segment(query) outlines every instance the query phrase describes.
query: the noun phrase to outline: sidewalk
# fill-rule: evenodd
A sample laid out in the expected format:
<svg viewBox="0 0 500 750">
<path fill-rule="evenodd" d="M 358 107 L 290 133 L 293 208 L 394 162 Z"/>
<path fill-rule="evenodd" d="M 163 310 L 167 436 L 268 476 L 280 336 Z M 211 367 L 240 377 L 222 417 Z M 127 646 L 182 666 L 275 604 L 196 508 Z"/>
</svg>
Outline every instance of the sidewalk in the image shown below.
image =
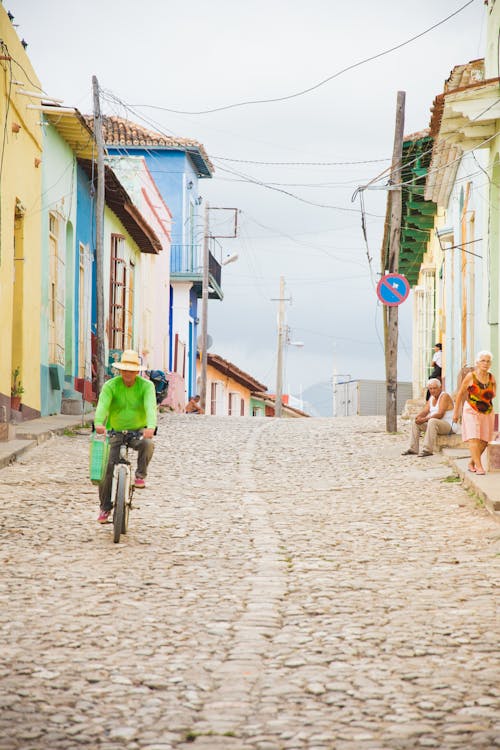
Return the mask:
<svg viewBox="0 0 500 750">
<path fill-rule="evenodd" d="M 63 415 L 59 414 L 19 423 L 16 426 L 16 439 L 0 442 L 0 469 L 16 461 L 18 457 L 31 448 L 49 439 L 53 436 L 63 434 L 65 430 L 82 427 L 82 415 Z M 93 412 L 83 414 L 83 423 L 90 423 L 93 418 Z"/>
<path fill-rule="evenodd" d="M 466 448 L 453 448 L 443 449 L 442 454 L 458 476 L 463 480 L 464 486 L 476 494 L 484 503 L 486 508 L 496 517 L 500 520 L 500 472 L 487 473 L 483 476 L 477 476 L 476 474 L 469 472 L 467 468 L 470 458 L 468 449 Z"/>
</svg>

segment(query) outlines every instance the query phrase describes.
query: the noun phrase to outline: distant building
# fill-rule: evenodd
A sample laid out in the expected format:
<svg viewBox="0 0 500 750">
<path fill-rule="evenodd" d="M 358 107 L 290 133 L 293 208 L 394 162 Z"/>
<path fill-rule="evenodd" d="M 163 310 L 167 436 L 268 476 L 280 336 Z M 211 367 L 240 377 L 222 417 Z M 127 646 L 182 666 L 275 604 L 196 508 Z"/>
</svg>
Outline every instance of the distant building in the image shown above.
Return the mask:
<svg viewBox="0 0 500 750">
<path fill-rule="evenodd" d="M 266 391 L 267 387 L 232 363 L 215 354 L 207 352 L 207 385 L 206 414 L 236 416 L 252 416 L 251 396 L 254 391 Z M 200 370 L 200 362 L 198 358 L 198 370 Z"/>
<path fill-rule="evenodd" d="M 276 399 L 275 394 L 266 393 L 253 393 L 251 402 L 252 412 L 252 416 L 258 416 L 275 417 L 275 412 Z M 286 394 L 282 394 L 282 417 L 287 418 L 292 418 L 309 417 L 310 415 L 300 409 L 294 407 L 289 404 L 289 396 Z"/>
<path fill-rule="evenodd" d="M 360 415 L 360 416 L 381 415 L 386 414 L 386 382 L 374 380 L 351 380 L 333 384 L 333 417 Z M 412 398 L 412 382 L 398 382 L 397 387 L 397 413 L 402 414 L 406 401 Z"/>
</svg>

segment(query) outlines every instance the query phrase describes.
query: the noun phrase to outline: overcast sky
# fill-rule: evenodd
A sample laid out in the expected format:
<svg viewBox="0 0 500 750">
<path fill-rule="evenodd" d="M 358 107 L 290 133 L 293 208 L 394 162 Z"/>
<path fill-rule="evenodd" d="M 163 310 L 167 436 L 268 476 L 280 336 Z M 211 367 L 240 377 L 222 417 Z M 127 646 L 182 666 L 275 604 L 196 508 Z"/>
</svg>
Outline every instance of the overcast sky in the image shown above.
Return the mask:
<svg viewBox="0 0 500 750">
<path fill-rule="evenodd" d="M 4 0 L 4 6 L 14 14 L 19 36 L 28 42 L 27 52 L 47 94 L 90 114 L 92 74 L 108 94 L 102 105 L 104 112 L 139 120 L 134 111 L 164 133 L 197 139 L 205 146 L 216 168 L 214 179 L 200 182 L 201 195 L 213 205 L 239 208 L 239 239 L 224 242 L 224 252 L 239 252 L 239 261 L 223 268 L 224 302 L 209 301 L 208 330 L 213 339 L 212 351 L 228 359 L 274 390 L 276 380 L 277 302 L 280 275 L 285 276 L 288 298 L 286 313 L 292 340 L 304 342 L 303 348 L 287 347 L 285 385 L 296 396 L 302 388 L 331 380 L 333 370 L 355 378 L 385 379 L 381 311 L 375 292 L 380 270 L 380 253 L 386 190 L 365 192 L 369 251 L 361 235 L 360 202 L 351 200 L 356 187 L 367 183 L 391 164 L 397 91 L 406 91 L 405 134 L 428 128 L 431 105 L 454 66 L 484 56 L 486 9 L 482 0 L 475 0 L 443 24 L 394 51 L 340 73 L 347 68 L 412 39 L 466 5 L 466 0 L 256 0 L 250 2 L 149 0 L 146 4 L 122 0 Z M 400 310 L 399 380 L 411 380 L 411 294 Z M 257 102 L 205 114 L 178 114 L 164 110 L 192 113 L 246 102 Z"/>
</svg>

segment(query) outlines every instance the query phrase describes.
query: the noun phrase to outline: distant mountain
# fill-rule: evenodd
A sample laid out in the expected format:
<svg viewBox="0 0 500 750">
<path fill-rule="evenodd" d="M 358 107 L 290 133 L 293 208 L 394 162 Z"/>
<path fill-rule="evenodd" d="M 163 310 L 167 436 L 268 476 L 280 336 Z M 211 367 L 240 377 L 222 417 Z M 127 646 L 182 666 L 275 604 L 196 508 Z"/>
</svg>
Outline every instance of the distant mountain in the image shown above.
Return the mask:
<svg viewBox="0 0 500 750">
<path fill-rule="evenodd" d="M 305 389 L 302 395 L 304 403 L 303 410 L 312 416 L 321 417 L 332 417 L 333 408 L 332 404 L 333 400 L 332 382 L 320 382 Z"/>
</svg>

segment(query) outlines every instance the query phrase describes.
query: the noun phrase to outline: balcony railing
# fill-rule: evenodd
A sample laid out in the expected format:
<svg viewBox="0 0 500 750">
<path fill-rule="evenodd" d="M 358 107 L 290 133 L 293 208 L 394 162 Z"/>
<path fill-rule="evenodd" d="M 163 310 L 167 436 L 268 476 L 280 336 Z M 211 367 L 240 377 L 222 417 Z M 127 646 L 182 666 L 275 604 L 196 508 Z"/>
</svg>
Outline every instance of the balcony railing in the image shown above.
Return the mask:
<svg viewBox="0 0 500 750">
<path fill-rule="evenodd" d="M 203 277 L 203 245 L 183 245 L 175 244 L 171 246 L 171 258 L 170 269 L 171 275 L 193 280 L 193 281 L 201 286 Z M 221 265 L 211 252 L 209 252 L 209 284 L 215 291 L 220 290 L 221 280 Z M 210 297 L 215 296 L 211 292 Z M 220 296 L 217 292 L 216 296 Z"/>
</svg>

